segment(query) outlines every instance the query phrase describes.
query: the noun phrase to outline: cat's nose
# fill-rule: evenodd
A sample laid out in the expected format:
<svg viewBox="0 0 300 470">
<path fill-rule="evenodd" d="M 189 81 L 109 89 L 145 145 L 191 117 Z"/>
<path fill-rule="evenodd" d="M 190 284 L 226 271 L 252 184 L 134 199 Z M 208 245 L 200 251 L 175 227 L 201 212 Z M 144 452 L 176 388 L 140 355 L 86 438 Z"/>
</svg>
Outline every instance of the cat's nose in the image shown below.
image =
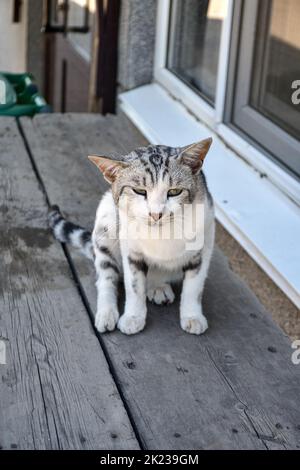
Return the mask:
<svg viewBox="0 0 300 470">
<path fill-rule="evenodd" d="M 149 215 L 152 219 L 153 217 L 153 220 L 157 222 L 160 218 L 161 220 L 162 215 L 161 211 L 160 213 L 157 213 L 149 212 Z"/>
</svg>

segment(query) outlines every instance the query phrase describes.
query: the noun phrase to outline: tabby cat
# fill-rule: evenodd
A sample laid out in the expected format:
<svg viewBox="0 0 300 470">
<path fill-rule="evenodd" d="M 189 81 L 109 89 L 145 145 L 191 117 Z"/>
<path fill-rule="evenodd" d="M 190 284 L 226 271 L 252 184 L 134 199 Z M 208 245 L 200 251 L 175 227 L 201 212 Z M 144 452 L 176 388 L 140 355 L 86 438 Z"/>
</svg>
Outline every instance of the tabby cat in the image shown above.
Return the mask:
<svg viewBox="0 0 300 470">
<path fill-rule="evenodd" d="M 147 309 L 146 298 L 159 305 L 173 303 L 174 294 L 171 284 L 182 280 L 182 289 L 180 303 L 180 325 L 186 332 L 199 335 L 207 330 L 208 324 L 202 310 L 201 299 L 213 249 L 214 239 L 214 213 L 213 204 L 202 169 L 203 162 L 212 143 L 212 139 L 207 139 L 182 148 L 153 145 L 137 149 L 125 156 L 120 157 L 90 156 L 89 159 L 97 166 L 111 186 L 103 196 L 97 210 L 95 224 L 92 234 L 86 230 L 66 220 L 61 214 L 57 206 L 53 206 L 49 216 L 50 224 L 57 239 L 78 247 L 89 257 L 94 260 L 97 276 L 97 310 L 95 320 L 95 326 L 99 332 L 112 331 L 117 326 L 124 334 L 136 334 L 145 328 Z M 118 282 L 123 279 L 125 285 L 126 297 L 124 313 L 120 318 L 118 307 Z M 191 243 L 191 225 L 196 243 Z M 180 236 L 175 236 L 181 226 Z M 184 227 L 189 227 L 186 235 Z M 168 236 L 162 236 L 164 231 Z"/>
</svg>

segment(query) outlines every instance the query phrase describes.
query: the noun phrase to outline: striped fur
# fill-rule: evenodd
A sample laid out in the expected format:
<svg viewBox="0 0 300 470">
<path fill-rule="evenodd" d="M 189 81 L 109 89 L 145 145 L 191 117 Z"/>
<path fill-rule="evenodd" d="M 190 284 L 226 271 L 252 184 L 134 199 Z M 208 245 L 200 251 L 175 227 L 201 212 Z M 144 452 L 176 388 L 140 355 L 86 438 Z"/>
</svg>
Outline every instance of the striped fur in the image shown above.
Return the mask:
<svg viewBox="0 0 300 470">
<path fill-rule="evenodd" d="M 138 148 L 127 155 L 118 157 L 90 156 L 89 158 L 99 169 L 111 187 L 102 197 L 97 210 L 94 229 L 92 233 L 66 220 L 56 205 L 52 207 L 49 216 L 49 222 L 55 236 L 60 242 L 67 243 L 80 249 L 88 258 L 93 259 L 97 276 L 97 310 L 95 318 L 95 326 L 99 332 L 111 331 L 117 326 L 124 334 L 136 334 L 145 327 L 147 313 L 146 298 L 158 304 L 171 303 L 175 297 L 170 283 L 182 280 L 182 290 L 180 304 L 180 323 L 183 330 L 193 334 L 202 334 L 207 328 L 207 322 L 202 310 L 201 299 L 213 249 L 214 237 L 214 215 L 213 202 L 201 170 L 203 162 L 211 144 L 211 139 L 207 139 L 183 148 L 174 148 L 161 145 Z M 126 298 L 123 316 L 119 317 L 118 300 L 118 284 L 121 279 L 125 282 Z M 190 228 L 188 232 L 172 237 L 173 229 L 184 223 Z M 157 237 L 163 227 L 172 229 L 168 238 Z M 190 237 L 195 231 L 197 244 L 187 248 Z M 204 214 L 198 221 L 194 214 Z"/>
<path fill-rule="evenodd" d="M 87 257 L 92 260 L 94 259 L 94 252 L 91 237 L 91 232 L 73 223 L 66 220 L 62 215 L 58 206 L 55 205 L 50 208 L 48 219 L 49 219 L 49 225 L 53 232 L 56 239 L 61 242 L 70 244 L 70 245 L 80 249 L 83 254 Z"/>
</svg>

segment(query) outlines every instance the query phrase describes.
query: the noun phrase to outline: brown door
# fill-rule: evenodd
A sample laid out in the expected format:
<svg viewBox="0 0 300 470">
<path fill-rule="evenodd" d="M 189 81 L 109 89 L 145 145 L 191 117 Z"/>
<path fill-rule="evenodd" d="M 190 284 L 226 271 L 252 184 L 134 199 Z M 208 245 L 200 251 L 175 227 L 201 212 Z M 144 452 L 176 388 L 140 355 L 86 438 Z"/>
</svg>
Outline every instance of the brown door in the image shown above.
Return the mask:
<svg viewBox="0 0 300 470">
<path fill-rule="evenodd" d="M 95 10 L 95 1 L 62 0 L 49 0 L 46 5 L 46 26 L 44 27 L 46 36 L 46 90 L 47 98 L 52 107 L 54 112 L 88 112 L 88 106 L 91 69 L 92 51 L 92 40 Z"/>
<path fill-rule="evenodd" d="M 120 9 L 120 0 L 45 0 L 44 7 L 44 23 L 43 30 L 45 34 L 45 96 L 55 112 L 84 112 L 91 111 L 104 113 L 115 113 L 116 103 L 117 69 L 118 47 L 118 33 Z"/>
<path fill-rule="evenodd" d="M 90 61 L 86 60 L 76 49 L 69 39 L 61 35 L 57 35 L 54 41 L 53 88 L 52 102 L 53 110 L 57 112 L 88 112 L 89 83 L 90 75 Z"/>
</svg>

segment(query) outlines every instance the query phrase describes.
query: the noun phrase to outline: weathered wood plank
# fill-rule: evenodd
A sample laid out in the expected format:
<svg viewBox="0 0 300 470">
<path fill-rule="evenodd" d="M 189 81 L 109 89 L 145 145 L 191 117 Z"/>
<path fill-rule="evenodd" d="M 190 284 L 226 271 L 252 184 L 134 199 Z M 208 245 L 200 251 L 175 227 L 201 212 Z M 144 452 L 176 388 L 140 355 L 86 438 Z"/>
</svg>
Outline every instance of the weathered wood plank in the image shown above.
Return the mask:
<svg viewBox="0 0 300 470">
<path fill-rule="evenodd" d="M 0 365 L 0 447 L 6 449 L 129 449 L 138 447 L 132 428 L 103 353 L 71 276 L 62 248 L 54 243 L 47 226 L 47 207 L 14 119 L 0 117 L 0 234 L 1 267 L 0 272 L 0 338 L 6 338 L 7 356 L 7 365 Z"/>
<path fill-rule="evenodd" d="M 299 408 L 300 368 L 292 364 L 290 342 L 273 322 L 247 287 L 231 272 L 223 255 L 216 249 L 205 291 L 204 306 L 211 327 L 203 337 L 189 336 L 180 329 L 178 318 L 178 302 L 172 307 L 155 307 L 149 304 L 149 316 L 146 329 L 136 336 L 127 337 L 116 331 L 102 336 L 141 436 L 148 448 L 153 449 L 227 449 L 299 448 L 300 444 L 300 412 Z M 86 160 L 86 154 L 126 150 L 142 144 L 143 140 L 124 116 L 103 118 L 95 115 L 36 116 L 33 121 L 23 118 L 22 123 L 52 203 L 56 203 L 77 222 L 92 226 L 99 195 L 105 186 L 97 172 Z M 93 307 L 95 303 L 94 272 L 77 252 L 73 251 L 72 256 L 84 288 Z"/>
</svg>

